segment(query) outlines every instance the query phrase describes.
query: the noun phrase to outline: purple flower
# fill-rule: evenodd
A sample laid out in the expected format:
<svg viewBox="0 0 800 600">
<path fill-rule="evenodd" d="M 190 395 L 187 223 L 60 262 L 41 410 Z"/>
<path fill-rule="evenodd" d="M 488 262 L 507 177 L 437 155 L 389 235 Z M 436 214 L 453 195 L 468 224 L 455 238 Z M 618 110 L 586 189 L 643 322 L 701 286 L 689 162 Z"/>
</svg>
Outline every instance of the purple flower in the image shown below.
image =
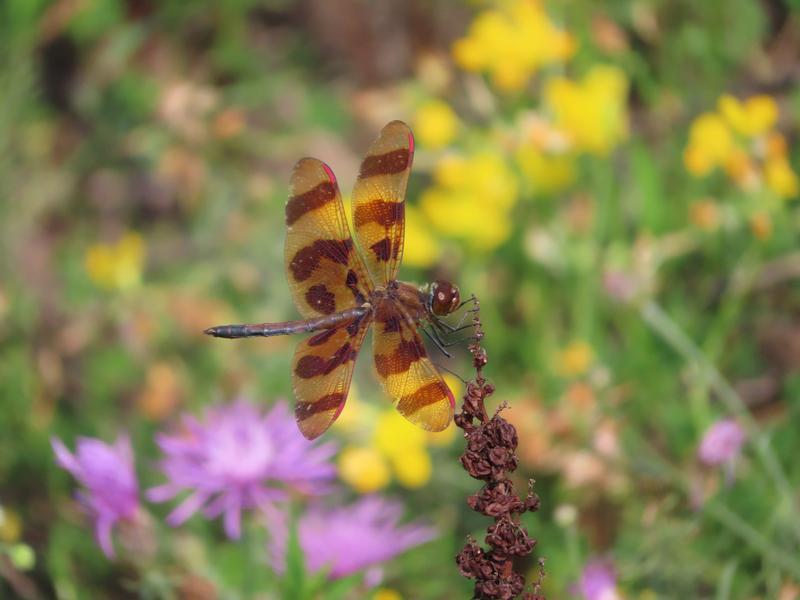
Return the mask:
<svg viewBox="0 0 800 600">
<path fill-rule="evenodd" d="M 580 579 L 576 587 L 576 592 L 585 600 L 618 600 L 620 597 L 616 588 L 616 580 L 614 572 L 609 563 L 595 559 L 588 562 L 585 566 Z"/>
<path fill-rule="evenodd" d="M 242 509 L 265 508 L 270 503 L 287 497 L 287 488 L 303 493 L 314 494 L 327 491 L 326 483 L 335 476 L 335 467 L 328 461 L 337 449 L 331 443 L 320 445 L 309 442 L 299 433 L 294 419 L 285 403 L 278 403 L 265 416 L 253 405 L 241 400 L 232 404 L 207 410 L 202 421 L 190 416 L 183 416 L 181 429 L 171 435 L 158 435 L 156 441 L 165 455 L 161 467 L 169 482 L 148 490 L 147 495 L 151 501 L 159 502 L 171 499 L 185 491 L 191 494 L 166 518 L 169 525 L 178 526 L 201 508 L 205 517 L 214 518 L 224 513 L 224 530 L 230 538 L 239 539 Z"/>
<path fill-rule="evenodd" d="M 635 299 L 640 292 L 642 287 L 641 283 L 633 273 L 627 272 L 620 270 L 608 270 L 603 275 L 603 284 L 605 291 L 611 298 L 620 302 L 627 303 Z"/>
<path fill-rule="evenodd" d="M 733 419 L 727 418 L 714 423 L 705 433 L 698 449 L 698 456 L 701 462 L 709 466 L 732 465 L 738 455 L 746 437 L 744 432 L 740 425 Z"/>
<path fill-rule="evenodd" d="M 411 548 L 433 539 L 436 534 L 435 529 L 416 523 L 399 525 L 403 510 L 401 504 L 376 496 L 365 496 L 349 506 L 331 509 L 312 507 L 299 518 L 298 525 L 299 542 L 305 557 L 306 570 L 316 572 L 328 567 L 330 579 L 341 578 L 383 563 Z M 270 539 L 268 546 L 269 562 L 276 571 L 281 572 L 285 567 L 288 526 L 286 515 L 276 511 L 269 511 Z M 372 584 L 377 585 L 380 581 L 373 578 Z"/>
<path fill-rule="evenodd" d="M 96 439 L 81 437 L 77 438 L 75 455 L 71 454 L 64 444 L 57 438 L 51 438 L 51 444 L 59 465 L 71 473 L 86 489 L 77 493 L 76 497 L 94 521 L 96 539 L 106 557 L 114 557 L 114 551 L 111 536 L 113 526 L 120 520 L 134 519 L 139 508 L 138 495 L 138 485 L 133 464 L 133 455 L 128 436 L 121 435 L 113 446 Z"/>
</svg>

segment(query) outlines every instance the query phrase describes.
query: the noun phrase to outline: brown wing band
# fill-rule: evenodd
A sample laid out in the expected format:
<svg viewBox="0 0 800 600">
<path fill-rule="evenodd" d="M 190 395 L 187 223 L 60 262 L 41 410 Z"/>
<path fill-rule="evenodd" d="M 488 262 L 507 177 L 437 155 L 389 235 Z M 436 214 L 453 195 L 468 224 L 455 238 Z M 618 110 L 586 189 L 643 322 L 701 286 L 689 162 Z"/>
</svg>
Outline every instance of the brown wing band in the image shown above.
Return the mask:
<svg viewBox="0 0 800 600">
<path fill-rule="evenodd" d="M 285 211 L 286 217 L 286 224 L 291 225 L 308 212 L 318 208 L 335 199 L 337 195 L 336 185 L 329 181 L 325 181 L 310 190 L 290 198 L 286 205 Z"/>
<path fill-rule="evenodd" d="M 362 163 L 359 176 L 365 178 L 377 175 L 395 174 L 404 171 L 409 165 L 410 153 L 408 149 L 402 148 L 379 155 L 371 155 L 366 157 Z"/>
</svg>

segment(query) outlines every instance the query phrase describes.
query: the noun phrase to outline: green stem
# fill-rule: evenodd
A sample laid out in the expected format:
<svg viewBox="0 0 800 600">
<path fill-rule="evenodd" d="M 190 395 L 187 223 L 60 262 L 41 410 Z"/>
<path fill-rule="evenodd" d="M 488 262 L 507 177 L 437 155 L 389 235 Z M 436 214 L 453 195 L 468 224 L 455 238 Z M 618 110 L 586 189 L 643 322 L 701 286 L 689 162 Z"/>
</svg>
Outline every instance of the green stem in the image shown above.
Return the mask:
<svg viewBox="0 0 800 600">
<path fill-rule="evenodd" d="M 702 507 L 703 514 L 714 519 L 764 557 L 773 562 L 773 564 L 796 577 L 800 572 L 800 563 L 795 558 L 796 554 L 778 546 L 734 512 L 718 501 L 710 501 L 704 503 Z M 653 450 L 649 441 L 634 433 L 637 442 L 647 449 L 647 459 L 644 455 L 639 457 L 649 467 L 648 472 L 669 482 L 689 498 L 692 494 L 691 485 L 680 470 L 660 457 Z"/>
<path fill-rule="evenodd" d="M 771 561 L 796 578 L 800 577 L 800 565 L 792 558 L 792 554 L 776 547 L 765 537 L 738 515 L 719 502 L 710 502 L 704 506 L 704 512 L 718 521 Z"/>
<path fill-rule="evenodd" d="M 723 570 L 717 589 L 715 597 L 716 600 L 730 600 L 733 583 L 733 580 L 738 562 L 735 559 L 728 562 Z"/>
<path fill-rule="evenodd" d="M 246 564 L 242 582 L 242 599 L 249 600 L 255 597 L 256 592 L 255 579 L 253 574 L 258 567 L 255 563 L 254 558 L 259 555 L 258 551 L 254 547 L 255 541 L 250 521 L 243 520 L 242 526 L 243 530 L 241 547 L 245 550 L 246 555 L 245 560 Z"/>
<path fill-rule="evenodd" d="M 800 524 L 795 517 L 796 513 L 794 493 L 779 461 L 769 445 L 768 436 L 762 432 L 738 393 L 691 339 L 662 309 L 656 302 L 649 301 L 641 309 L 642 318 L 655 331 L 677 352 L 688 362 L 700 370 L 729 412 L 736 416 L 746 433 L 749 441 L 755 452 L 774 484 L 781 498 L 784 509 L 788 508 L 789 518 L 796 535 L 800 540 Z"/>
</svg>

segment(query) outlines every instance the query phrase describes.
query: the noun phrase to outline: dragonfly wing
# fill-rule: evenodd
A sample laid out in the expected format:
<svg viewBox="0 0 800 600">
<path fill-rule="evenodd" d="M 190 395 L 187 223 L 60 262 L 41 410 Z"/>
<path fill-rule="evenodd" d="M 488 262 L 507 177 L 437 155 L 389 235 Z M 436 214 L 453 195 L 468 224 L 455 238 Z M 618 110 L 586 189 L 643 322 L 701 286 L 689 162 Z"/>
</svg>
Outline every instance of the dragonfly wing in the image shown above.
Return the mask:
<svg viewBox="0 0 800 600">
<path fill-rule="evenodd" d="M 454 396 L 429 358 L 416 326 L 394 302 L 383 302 L 376 313 L 373 337 L 374 362 L 378 377 L 387 393 L 401 414 L 409 420 L 427 430 L 434 431 L 443 431 L 452 420 L 455 404 Z"/>
<path fill-rule="evenodd" d="M 285 208 L 287 231 L 285 250 L 285 264 L 290 291 L 299 312 L 306 318 L 330 314 L 363 304 L 372 289 L 372 283 L 352 240 L 336 179 L 331 169 L 320 160 L 305 157 L 296 164 L 291 178 L 290 195 Z"/>
<path fill-rule="evenodd" d="M 356 238 L 364 255 L 365 262 L 374 282 L 379 286 L 395 279 L 402 258 L 404 239 L 406 188 L 413 160 L 414 144 L 412 133 L 407 125 L 399 121 L 393 121 L 385 126 L 377 139 L 369 149 L 361 165 L 359 175 L 354 187 L 352 211 Z"/>
<path fill-rule="evenodd" d="M 299 429 L 306 438 L 315 439 L 327 430 L 344 408 L 352 377 L 356 358 L 373 315 L 369 313 L 361 317 L 341 324 L 333 328 L 322 331 L 301 342 L 296 349 L 292 363 L 292 375 L 294 392 L 296 400 L 295 414 Z"/>
</svg>

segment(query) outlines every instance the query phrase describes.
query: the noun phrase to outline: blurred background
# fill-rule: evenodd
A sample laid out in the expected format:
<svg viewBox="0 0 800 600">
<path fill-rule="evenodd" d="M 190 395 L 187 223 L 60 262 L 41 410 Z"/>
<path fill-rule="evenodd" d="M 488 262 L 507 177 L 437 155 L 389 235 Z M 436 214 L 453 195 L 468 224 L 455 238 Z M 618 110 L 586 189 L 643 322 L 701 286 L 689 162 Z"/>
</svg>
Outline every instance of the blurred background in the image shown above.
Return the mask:
<svg viewBox="0 0 800 600">
<path fill-rule="evenodd" d="M 288 597 L 259 540 L 268 533 L 252 519 L 250 543 L 228 540 L 219 522 L 196 516 L 175 530 L 163 523 L 171 505 L 147 504 L 160 559 L 148 565 L 103 556 L 73 495 L 77 484 L 56 465 L 51 436 L 73 448 L 78 435 L 113 442 L 121 432 L 129 433 L 141 489 L 163 483 L 155 434 L 173 429 L 181 417 L 242 397 L 265 410 L 291 395 L 290 359 L 296 338 L 223 342 L 201 335 L 210 324 L 296 319 L 283 271 L 284 208 L 291 165 L 307 154 L 328 162 L 348 196 L 364 151 L 386 121 L 405 119 L 416 134 L 417 150 L 408 196 L 406 250 L 400 279 L 422 283 L 444 276 L 481 299 L 490 378 L 519 433 L 519 490 L 534 477 L 543 508 L 524 519 L 545 563 L 544 591 L 550 598 L 799 598 L 800 253 L 796 139 L 800 107 L 800 4 L 792 0 L 469 1 L 237 0 L 223 3 L 169 0 L 3 0 L 0 14 L 0 597 L 189 598 Z M 405 519 L 433 524 L 439 536 L 385 563 L 380 581 L 364 577 L 347 589 L 320 587 L 306 597 L 468 598 L 472 585 L 459 575 L 453 559 L 469 533 L 481 538 L 488 521 L 468 509 L 465 498 L 478 487 L 460 468 L 461 433 L 424 434 L 395 415 L 372 376 L 368 350 L 359 362 L 349 404 L 331 433 L 341 503 L 376 492 L 402 502 Z M 470 363 L 462 348 L 446 366 L 468 378 Z M 534 559 L 521 567 L 537 578 Z"/>
</svg>

